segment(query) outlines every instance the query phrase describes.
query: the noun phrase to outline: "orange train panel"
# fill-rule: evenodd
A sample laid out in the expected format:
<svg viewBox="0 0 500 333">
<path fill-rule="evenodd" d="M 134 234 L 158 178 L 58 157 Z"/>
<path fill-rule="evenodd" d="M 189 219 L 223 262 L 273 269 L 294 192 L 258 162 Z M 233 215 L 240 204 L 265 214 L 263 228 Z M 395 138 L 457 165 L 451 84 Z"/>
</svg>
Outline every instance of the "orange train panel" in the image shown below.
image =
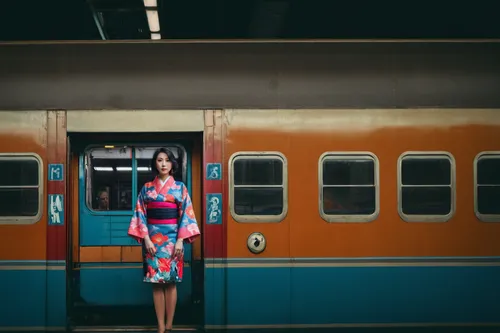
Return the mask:
<svg viewBox="0 0 500 333">
<path fill-rule="evenodd" d="M 500 223 L 482 223 L 475 217 L 473 202 L 473 160 L 480 151 L 500 150 L 500 110 L 376 110 L 284 111 L 234 112 L 226 111 L 225 166 L 233 153 L 240 151 L 279 151 L 286 156 L 288 164 L 288 214 L 281 223 L 238 223 L 233 220 L 228 209 L 228 257 L 256 257 L 246 249 L 246 239 L 251 232 L 258 231 L 263 233 L 267 240 L 266 250 L 258 257 L 315 257 L 378 257 L 409 256 L 500 256 Z M 380 212 L 376 221 L 365 223 L 328 223 L 320 217 L 318 207 L 319 203 L 318 164 L 320 156 L 326 151 L 366 151 L 374 153 L 379 158 L 380 186 Z M 397 212 L 397 161 L 400 155 L 407 151 L 447 151 L 454 156 L 456 164 L 456 213 L 449 222 L 404 222 Z"/>
<path fill-rule="evenodd" d="M 121 249 L 121 261 L 124 262 L 142 262 L 142 247 L 136 246 L 122 246 Z"/>
<path fill-rule="evenodd" d="M 0 224 L 0 233 L 3 240 L 0 244 L 0 260 L 45 260 L 47 257 L 46 245 L 47 211 L 46 199 L 47 187 L 46 177 L 47 173 L 46 158 L 47 136 L 47 111 L 0 111 L 0 153 L 36 153 L 41 157 L 43 165 L 43 177 L 41 181 L 43 187 L 42 214 L 41 219 L 37 222 L 33 224 Z"/>
<path fill-rule="evenodd" d="M 141 247 L 137 246 L 90 246 L 86 247 L 80 247 L 80 262 L 84 263 L 85 262 L 142 262 Z"/>
</svg>

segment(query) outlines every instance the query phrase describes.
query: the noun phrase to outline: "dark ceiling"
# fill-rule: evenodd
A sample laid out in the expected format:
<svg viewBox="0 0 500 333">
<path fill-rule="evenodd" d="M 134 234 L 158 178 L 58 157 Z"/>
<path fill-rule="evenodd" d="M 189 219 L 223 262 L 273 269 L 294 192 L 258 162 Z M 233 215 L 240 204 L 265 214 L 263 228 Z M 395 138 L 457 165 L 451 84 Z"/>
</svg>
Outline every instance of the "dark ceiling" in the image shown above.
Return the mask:
<svg viewBox="0 0 500 333">
<path fill-rule="evenodd" d="M 364 38 L 500 38 L 500 29 L 495 2 L 467 1 L 396 1 L 352 0 L 348 1 L 330 0 L 157 0 L 162 39 L 252 39 L 275 38 L 283 39 Z M 2 1 L 0 12 L 0 41 L 53 40 L 150 39 L 149 29 L 142 0 L 14 0 Z M 97 21 L 102 27 L 102 32 L 97 27 Z"/>
</svg>

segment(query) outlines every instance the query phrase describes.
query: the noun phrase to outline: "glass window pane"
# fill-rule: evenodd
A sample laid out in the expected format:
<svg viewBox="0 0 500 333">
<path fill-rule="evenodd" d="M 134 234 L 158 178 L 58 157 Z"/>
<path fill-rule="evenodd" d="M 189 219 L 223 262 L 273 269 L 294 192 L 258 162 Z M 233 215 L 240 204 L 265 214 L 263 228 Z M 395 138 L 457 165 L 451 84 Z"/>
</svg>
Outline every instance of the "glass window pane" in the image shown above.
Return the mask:
<svg viewBox="0 0 500 333">
<path fill-rule="evenodd" d="M 500 185 L 500 158 L 480 158 L 477 163 L 477 185 Z"/>
<path fill-rule="evenodd" d="M 95 149 L 90 152 L 90 170 L 91 184 L 90 188 L 92 197 L 91 201 L 93 210 L 102 211 L 110 210 L 114 211 L 121 210 L 130 210 L 132 207 L 132 152 L 131 148 L 123 147 L 118 147 L 110 149 L 102 148 Z"/>
<path fill-rule="evenodd" d="M 323 163 L 323 185 L 374 185 L 374 170 L 375 166 L 373 160 L 366 160 L 361 159 L 357 160 L 325 160 Z"/>
<path fill-rule="evenodd" d="M 283 211 L 283 188 L 258 188 L 246 187 L 244 188 L 234 188 L 234 210 L 236 214 L 241 215 L 280 215 Z"/>
<path fill-rule="evenodd" d="M 153 180 L 155 176 L 152 171 L 151 166 L 151 160 L 153 156 L 155 151 L 161 147 L 139 147 L 135 149 L 135 154 L 137 162 L 137 190 L 139 193 L 145 183 Z M 164 147 L 171 150 L 178 163 L 178 169 L 174 175 L 174 179 L 186 183 L 185 174 L 186 176 L 185 159 L 185 155 L 183 149 L 176 146 L 168 146 Z"/>
<path fill-rule="evenodd" d="M 375 187 L 323 187 L 323 210 L 325 214 L 332 215 L 369 215 L 374 213 L 376 209 L 376 202 Z"/>
<path fill-rule="evenodd" d="M 404 214 L 411 215 L 448 215 L 451 211 L 451 193 L 452 189 L 449 187 L 402 187 L 402 210 Z"/>
<path fill-rule="evenodd" d="M 20 159 L 16 160 L 15 157 L 1 158 L 0 156 L 0 186 L 39 186 L 39 166 L 37 161 L 33 159 Z"/>
<path fill-rule="evenodd" d="M 495 215 L 500 214 L 500 186 L 478 186 L 477 200 L 478 204 L 478 212 L 481 214 L 490 214 Z"/>
<path fill-rule="evenodd" d="M 449 159 L 442 158 L 438 159 L 419 159 L 405 158 L 402 162 L 402 185 L 451 185 L 451 163 Z"/>
<path fill-rule="evenodd" d="M 283 185 L 283 162 L 278 159 L 267 159 L 261 158 L 263 159 L 238 159 L 234 161 L 233 169 L 234 185 Z"/>
<path fill-rule="evenodd" d="M 36 216 L 39 210 L 39 190 L 30 188 L 31 189 L 10 189 L 0 188 L 0 216 Z"/>
</svg>

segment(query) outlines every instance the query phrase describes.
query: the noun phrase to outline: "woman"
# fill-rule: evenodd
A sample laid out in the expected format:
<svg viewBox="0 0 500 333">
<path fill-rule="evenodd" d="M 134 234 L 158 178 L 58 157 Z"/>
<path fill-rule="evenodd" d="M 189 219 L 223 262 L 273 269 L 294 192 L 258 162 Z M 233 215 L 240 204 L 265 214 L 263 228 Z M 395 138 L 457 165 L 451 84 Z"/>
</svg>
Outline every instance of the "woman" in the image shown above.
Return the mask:
<svg viewBox="0 0 500 333">
<path fill-rule="evenodd" d="M 169 149 L 161 148 L 155 151 L 151 163 L 151 167 L 156 176 L 153 181 L 145 184 L 139 193 L 136 206 L 129 227 L 128 234 L 139 242 L 143 244 L 143 252 L 144 282 L 152 283 L 154 305 L 158 323 L 158 333 L 171 332 L 177 297 L 176 283 L 182 282 L 183 268 L 183 243 L 191 243 L 200 233 L 186 186 L 181 182 L 175 181 L 173 176 L 178 167 L 173 154 Z"/>
</svg>

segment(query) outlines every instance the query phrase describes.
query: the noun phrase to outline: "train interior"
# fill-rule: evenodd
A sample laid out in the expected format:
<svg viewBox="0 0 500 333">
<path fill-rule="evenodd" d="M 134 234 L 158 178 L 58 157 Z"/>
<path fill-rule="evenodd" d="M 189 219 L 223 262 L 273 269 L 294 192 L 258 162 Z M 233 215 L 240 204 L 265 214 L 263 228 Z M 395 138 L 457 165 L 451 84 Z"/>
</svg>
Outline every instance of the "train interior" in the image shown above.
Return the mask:
<svg viewBox="0 0 500 333">
<path fill-rule="evenodd" d="M 111 134 L 97 133 L 70 133 L 68 137 L 68 158 L 69 174 L 67 187 L 70 205 L 68 231 L 67 286 L 68 314 L 71 326 L 150 326 L 156 324 L 150 285 L 142 282 L 143 269 L 140 245 L 126 234 L 138 194 L 144 183 L 153 179 L 150 162 L 154 152 L 159 147 L 170 148 L 178 160 L 179 167 L 174 177 L 187 185 L 201 229 L 202 157 L 202 133 L 115 133 Z M 175 321 L 176 326 L 194 327 L 203 323 L 203 261 L 201 239 L 193 244 L 185 244 L 185 264 L 183 282 L 178 285 L 178 297 Z"/>
</svg>

